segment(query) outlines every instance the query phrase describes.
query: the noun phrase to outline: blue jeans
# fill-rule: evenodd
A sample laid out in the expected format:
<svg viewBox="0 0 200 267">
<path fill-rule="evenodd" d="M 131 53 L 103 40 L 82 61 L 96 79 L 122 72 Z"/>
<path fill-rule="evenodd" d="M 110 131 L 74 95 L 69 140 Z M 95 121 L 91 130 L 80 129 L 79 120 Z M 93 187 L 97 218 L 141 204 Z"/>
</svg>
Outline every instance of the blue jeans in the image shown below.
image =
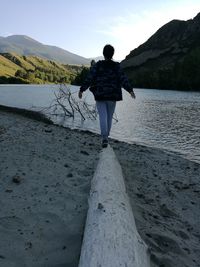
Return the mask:
<svg viewBox="0 0 200 267">
<path fill-rule="evenodd" d="M 102 138 L 107 140 L 110 133 L 111 128 L 112 124 L 112 120 L 113 114 L 115 110 L 116 102 L 114 101 L 96 101 L 96 104 L 99 115 L 100 124 L 101 134 Z"/>
</svg>

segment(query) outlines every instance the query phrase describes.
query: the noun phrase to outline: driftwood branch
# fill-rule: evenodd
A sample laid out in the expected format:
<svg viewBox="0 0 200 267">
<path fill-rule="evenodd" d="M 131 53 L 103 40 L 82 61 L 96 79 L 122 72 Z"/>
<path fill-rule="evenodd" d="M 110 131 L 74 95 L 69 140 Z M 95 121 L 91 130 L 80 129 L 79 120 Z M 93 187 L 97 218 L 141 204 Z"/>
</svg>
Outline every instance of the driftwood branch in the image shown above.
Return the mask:
<svg viewBox="0 0 200 267">
<path fill-rule="evenodd" d="M 48 107 L 41 110 L 41 111 L 47 115 L 54 116 L 58 116 L 62 115 L 66 118 L 73 118 L 73 120 L 76 116 L 80 116 L 83 120 L 89 119 L 92 120 L 96 120 L 98 115 L 95 104 L 90 104 L 88 103 L 84 100 L 80 100 L 76 97 L 73 95 L 78 93 L 76 92 L 72 92 L 70 88 L 64 85 L 60 85 L 58 92 L 54 92 L 55 97 Z M 117 122 L 118 120 L 115 113 L 113 117 L 114 121 Z"/>
</svg>

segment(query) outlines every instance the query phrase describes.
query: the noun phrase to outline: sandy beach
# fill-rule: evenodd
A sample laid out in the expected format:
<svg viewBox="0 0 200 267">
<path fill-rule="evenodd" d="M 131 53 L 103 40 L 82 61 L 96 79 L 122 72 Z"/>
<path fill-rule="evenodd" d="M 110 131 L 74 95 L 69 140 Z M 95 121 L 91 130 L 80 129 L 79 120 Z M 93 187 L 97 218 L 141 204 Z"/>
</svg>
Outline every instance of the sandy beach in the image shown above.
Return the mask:
<svg viewBox="0 0 200 267">
<path fill-rule="evenodd" d="M 13 112 L 0 111 L 0 233 L 0 267 L 77 267 L 79 259 L 85 220 L 88 206 L 87 201 L 90 188 L 90 182 L 93 176 L 101 148 L 99 136 L 91 133 L 72 130 L 51 124 L 46 121 L 40 121 L 17 114 Z M 114 140 L 109 141 L 121 164 L 137 227 L 140 234 L 150 248 L 152 266 L 167 267 L 200 267 L 200 262 L 200 165 L 185 159 L 178 155 L 169 152 L 134 144 L 132 145 Z"/>
</svg>

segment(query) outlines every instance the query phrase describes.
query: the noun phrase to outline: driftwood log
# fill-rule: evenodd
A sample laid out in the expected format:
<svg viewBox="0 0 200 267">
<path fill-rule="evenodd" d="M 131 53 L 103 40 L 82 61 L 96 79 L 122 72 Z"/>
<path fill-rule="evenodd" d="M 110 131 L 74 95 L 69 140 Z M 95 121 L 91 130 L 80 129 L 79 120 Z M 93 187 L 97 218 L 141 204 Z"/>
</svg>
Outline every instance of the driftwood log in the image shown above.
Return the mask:
<svg viewBox="0 0 200 267">
<path fill-rule="evenodd" d="M 89 200 L 89 206 L 80 258 L 79 267 L 150 267 L 148 249 L 137 231 L 133 214 L 127 194 L 122 173 L 121 167 L 112 148 L 109 146 L 101 152 L 99 161 L 92 182 Z"/>
</svg>

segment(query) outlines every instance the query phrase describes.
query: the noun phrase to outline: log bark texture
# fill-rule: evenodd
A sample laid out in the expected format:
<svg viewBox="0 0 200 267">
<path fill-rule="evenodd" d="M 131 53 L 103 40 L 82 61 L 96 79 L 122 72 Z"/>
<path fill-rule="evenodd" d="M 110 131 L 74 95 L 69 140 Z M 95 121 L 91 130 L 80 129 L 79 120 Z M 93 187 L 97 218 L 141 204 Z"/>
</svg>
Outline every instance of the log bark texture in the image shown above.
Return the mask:
<svg viewBox="0 0 200 267">
<path fill-rule="evenodd" d="M 112 148 L 109 146 L 101 151 L 99 160 L 92 182 L 89 200 L 89 206 L 86 223 L 80 259 L 79 267 L 150 267 L 150 262 L 147 247 L 137 231 L 133 214 L 127 194 L 121 167 Z"/>
</svg>

